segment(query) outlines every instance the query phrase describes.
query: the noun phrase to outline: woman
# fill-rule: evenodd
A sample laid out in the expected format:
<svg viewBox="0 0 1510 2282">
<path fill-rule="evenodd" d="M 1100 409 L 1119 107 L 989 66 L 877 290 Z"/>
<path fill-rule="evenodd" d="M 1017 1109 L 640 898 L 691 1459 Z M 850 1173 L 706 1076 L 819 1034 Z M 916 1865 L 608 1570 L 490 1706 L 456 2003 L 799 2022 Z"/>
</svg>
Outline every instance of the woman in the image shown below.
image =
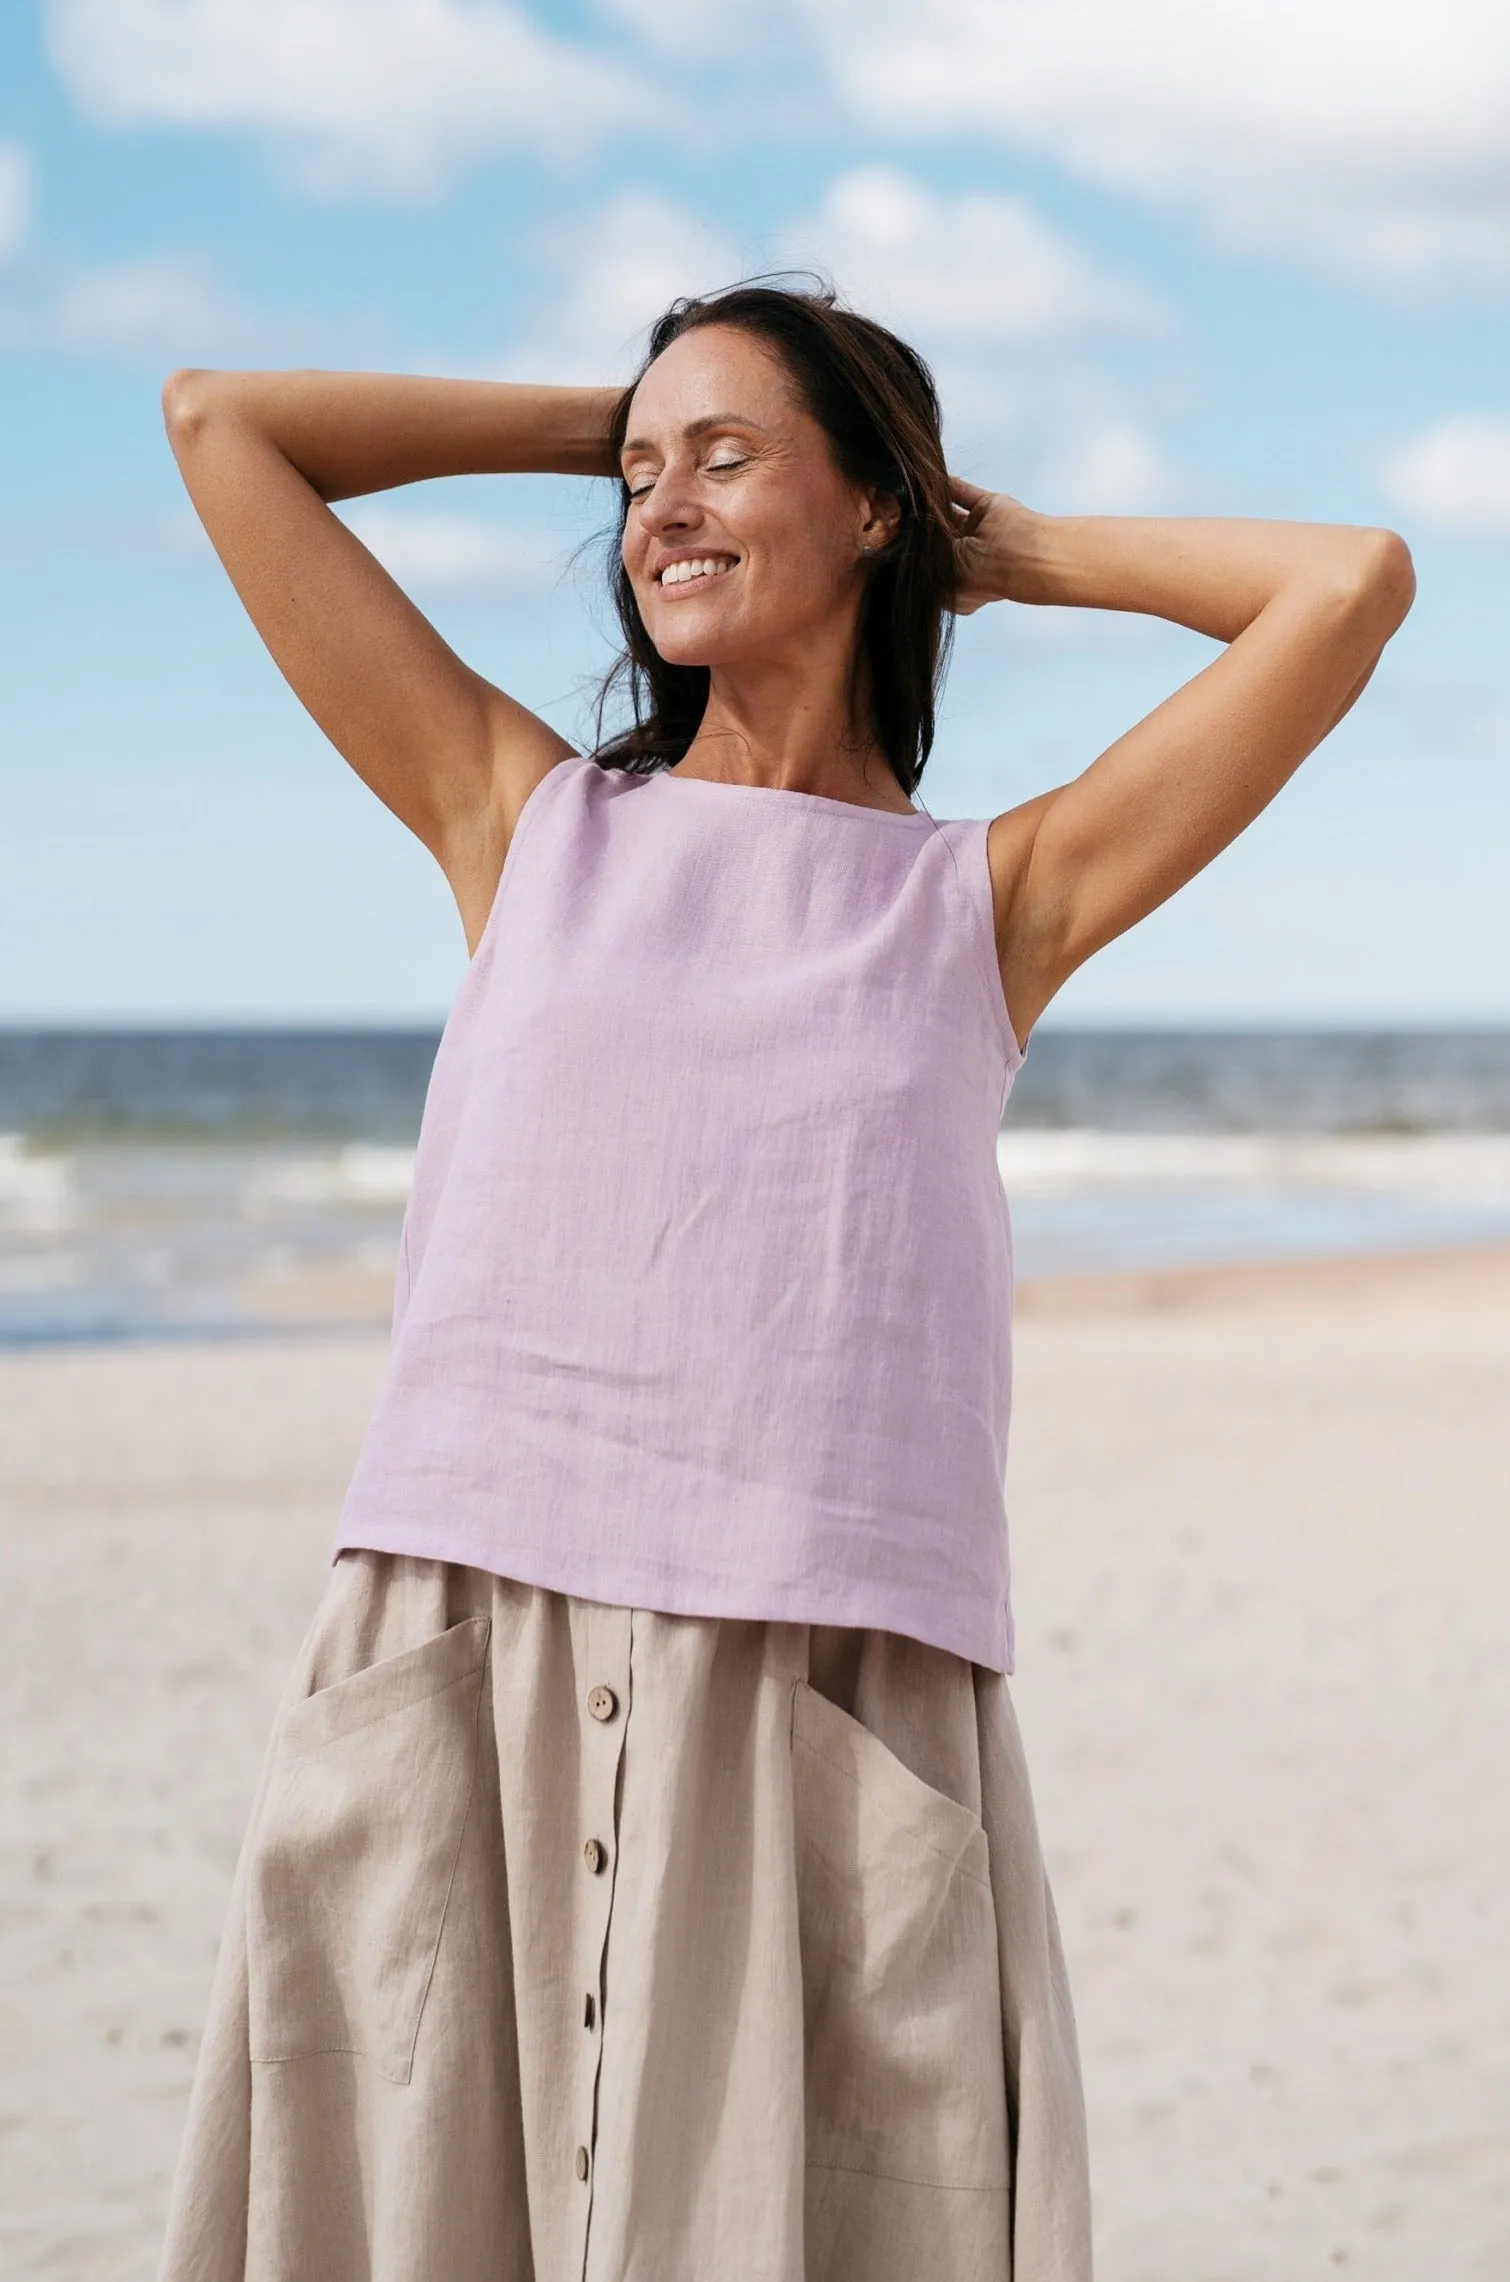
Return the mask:
<svg viewBox="0 0 1510 2282">
<path fill-rule="evenodd" d="M 1413 592 L 1407 550 L 1386 531 L 1271 523 L 1049 517 L 947 477 L 931 379 L 904 343 L 822 296 L 748 285 L 671 310 L 627 393 L 356 376 L 178 374 L 165 392 L 172 442 L 202 521 L 274 658 L 333 743 L 442 864 L 473 954 L 434 1067 L 404 1239 L 390 1368 L 345 1505 L 330 1582 L 281 1706 L 236 1885 L 169 2228 L 169 2279 L 818 2282 L 1064 2282 L 1089 2275 L 1089 2208 L 1074 2026 L 1005 1676 L 1012 1664 L 1003 1512 L 1011 1255 L 994 1149 L 1001 1108 L 1033 1025 L 1069 973 L 1190 878 L 1253 819 L 1357 697 Z M 469 470 L 617 476 L 629 729 L 589 758 L 461 663 L 328 507 L 331 500 Z M 915 805 L 951 615 L 1000 599 L 1145 611 L 1221 639 L 1223 653 L 1073 780 L 986 821 L 938 825 Z"/>
</svg>

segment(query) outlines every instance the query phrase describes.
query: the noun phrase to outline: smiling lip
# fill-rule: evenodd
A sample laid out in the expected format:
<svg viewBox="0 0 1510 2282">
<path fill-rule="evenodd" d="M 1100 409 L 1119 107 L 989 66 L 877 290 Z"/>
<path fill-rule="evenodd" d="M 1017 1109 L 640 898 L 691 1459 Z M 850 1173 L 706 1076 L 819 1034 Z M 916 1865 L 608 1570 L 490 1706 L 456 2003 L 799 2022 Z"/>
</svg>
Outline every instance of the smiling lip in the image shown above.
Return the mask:
<svg viewBox="0 0 1510 2282">
<path fill-rule="evenodd" d="M 667 595 L 706 590 L 715 580 L 737 567 L 737 558 L 727 554 L 699 554 L 690 551 L 663 561 L 654 575 L 655 582 Z"/>
</svg>

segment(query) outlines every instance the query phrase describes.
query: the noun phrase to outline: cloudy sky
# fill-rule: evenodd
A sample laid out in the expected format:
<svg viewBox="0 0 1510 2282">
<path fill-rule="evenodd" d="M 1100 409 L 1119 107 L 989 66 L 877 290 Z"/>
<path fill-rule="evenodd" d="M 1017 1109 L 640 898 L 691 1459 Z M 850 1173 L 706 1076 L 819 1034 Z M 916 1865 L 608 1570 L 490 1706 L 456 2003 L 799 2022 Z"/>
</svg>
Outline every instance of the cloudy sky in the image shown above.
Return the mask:
<svg viewBox="0 0 1510 2282">
<path fill-rule="evenodd" d="M 429 1017 L 444 1012 L 464 955 L 445 889 L 426 857 L 345 773 L 280 685 L 184 509 L 158 419 L 159 380 L 177 362 L 365 366 L 577 381 L 622 373 L 646 319 L 673 295 L 781 264 L 818 263 L 853 301 L 901 326 L 936 363 L 956 467 L 1055 512 L 1196 512 L 1394 523 L 1416 549 L 1418 606 L 1358 709 L 1242 844 L 1065 992 L 1066 1019 L 1510 1019 L 1510 24 L 1504 0 L 1137 0 L 535 0 L 15 0 L 0 12 L 0 785 L 0 1018 Z M 590 538 L 611 512 L 605 487 L 523 480 L 427 487 L 352 516 L 465 656 L 578 738 L 606 650 Z M 963 626 L 941 742 L 923 789 L 936 814 L 987 814 L 1072 773 L 1211 654 L 1202 639 L 1109 615 L 995 610 Z"/>
</svg>

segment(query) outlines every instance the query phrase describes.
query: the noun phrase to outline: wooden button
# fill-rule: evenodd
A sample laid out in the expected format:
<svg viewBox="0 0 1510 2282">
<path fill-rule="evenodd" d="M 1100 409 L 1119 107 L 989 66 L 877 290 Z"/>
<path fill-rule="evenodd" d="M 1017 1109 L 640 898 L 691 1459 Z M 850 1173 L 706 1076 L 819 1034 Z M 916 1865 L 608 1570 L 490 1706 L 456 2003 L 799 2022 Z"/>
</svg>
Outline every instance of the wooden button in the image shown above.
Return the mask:
<svg viewBox="0 0 1510 2282">
<path fill-rule="evenodd" d="M 578 2145 L 575 2156 L 575 2172 L 579 2181 L 586 2181 L 589 2170 L 589 2157 L 587 2147 Z"/>
<path fill-rule="evenodd" d="M 586 1700 L 590 1714 L 596 1721 L 605 1722 L 614 1718 L 618 1708 L 618 1699 L 612 1690 L 604 1685 L 596 1685 L 590 1691 Z"/>
<path fill-rule="evenodd" d="M 588 1868 L 595 1873 L 602 1871 L 607 1858 L 606 1849 L 601 1842 L 593 1837 L 584 1842 L 583 1857 Z"/>
</svg>

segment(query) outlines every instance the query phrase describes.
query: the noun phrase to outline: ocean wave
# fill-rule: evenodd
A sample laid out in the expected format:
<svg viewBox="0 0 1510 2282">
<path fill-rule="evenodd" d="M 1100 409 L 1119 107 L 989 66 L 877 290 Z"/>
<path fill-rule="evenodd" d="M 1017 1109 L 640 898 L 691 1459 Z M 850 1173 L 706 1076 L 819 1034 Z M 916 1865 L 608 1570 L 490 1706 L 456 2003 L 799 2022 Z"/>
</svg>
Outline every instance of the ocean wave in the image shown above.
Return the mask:
<svg viewBox="0 0 1510 2282">
<path fill-rule="evenodd" d="M 58 1156 L 28 1155 L 22 1134 L 0 1134 L 0 1225 L 8 1232 L 29 1235 L 53 1235 L 68 1228 L 72 1215 L 72 1183 L 67 1162 Z"/>
<path fill-rule="evenodd" d="M 999 1137 L 998 1159 L 1008 1195 L 1067 1195 L 1117 1187 L 1200 1186 L 1296 1190 L 1340 1189 L 1489 1206 L 1510 1206 L 1510 1134 L 1434 1133 L 1410 1135 L 1298 1135 L 1283 1133 L 1135 1133 L 1084 1129 L 1006 1131 Z"/>
<path fill-rule="evenodd" d="M 325 1156 L 280 1160 L 258 1168 L 242 1189 L 242 1208 L 252 1214 L 293 1206 L 396 1206 L 406 1202 L 412 1182 L 415 1159 L 414 1148 L 355 1143 Z"/>
</svg>

